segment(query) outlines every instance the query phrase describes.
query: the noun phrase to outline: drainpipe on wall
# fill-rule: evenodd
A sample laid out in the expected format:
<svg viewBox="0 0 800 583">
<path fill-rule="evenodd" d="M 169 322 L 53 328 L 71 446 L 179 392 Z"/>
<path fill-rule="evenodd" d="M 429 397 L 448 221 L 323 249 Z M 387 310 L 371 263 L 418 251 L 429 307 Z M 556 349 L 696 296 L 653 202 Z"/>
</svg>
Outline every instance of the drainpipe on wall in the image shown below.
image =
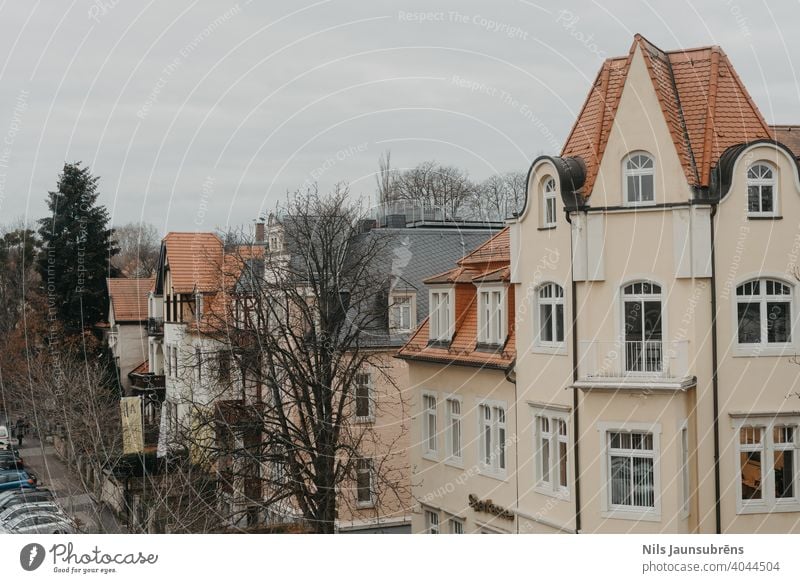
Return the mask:
<svg viewBox="0 0 800 583">
<path fill-rule="evenodd" d="M 721 486 L 719 460 L 720 456 L 719 417 L 718 363 L 717 313 L 716 278 L 715 255 L 715 235 L 714 220 L 717 210 L 717 204 L 713 203 L 710 215 L 711 275 L 711 302 L 712 320 L 711 327 L 712 349 L 712 381 L 713 415 L 714 451 L 715 506 L 715 512 L 716 534 L 721 534 Z"/>
<path fill-rule="evenodd" d="M 515 433 L 517 436 L 519 432 L 518 415 L 519 400 L 518 398 L 516 374 L 515 368 L 516 360 L 515 358 L 504 371 L 504 375 L 507 382 L 513 384 L 514 388 L 514 411 Z M 515 474 L 516 491 L 515 498 L 515 508 L 520 509 L 519 482 L 519 449 L 518 442 L 515 446 L 515 465 L 516 469 Z M 519 517 L 516 518 L 516 531 L 519 535 Z"/>
<path fill-rule="evenodd" d="M 580 473 L 579 452 L 579 404 L 578 389 L 573 386 L 573 455 L 575 482 L 575 533 L 580 535 L 581 529 Z M 571 306 L 572 320 L 571 325 L 572 341 L 573 383 L 578 381 L 578 357 L 577 350 L 578 344 L 576 284 L 573 272 L 573 242 L 572 234 L 570 231 L 570 270 L 571 292 Z M 565 218 L 572 228 L 572 223 L 569 209 L 565 207 Z"/>
</svg>

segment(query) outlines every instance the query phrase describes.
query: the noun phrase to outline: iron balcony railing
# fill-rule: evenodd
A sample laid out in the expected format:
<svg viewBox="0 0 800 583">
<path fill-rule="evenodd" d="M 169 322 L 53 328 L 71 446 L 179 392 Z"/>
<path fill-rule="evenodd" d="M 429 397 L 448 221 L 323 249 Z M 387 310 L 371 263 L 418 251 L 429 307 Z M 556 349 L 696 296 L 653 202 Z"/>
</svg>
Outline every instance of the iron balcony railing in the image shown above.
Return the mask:
<svg viewBox="0 0 800 583">
<path fill-rule="evenodd" d="M 689 353 L 687 340 L 674 341 L 654 340 L 622 340 L 618 341 L 579 341 L 579 364 L 578 368 L 579 378 L 583 380 L 601 379 L 615 379 L 631 377 L 646 377 L 664 379 L 681 379 L 689 376 Z"/>
</svg>

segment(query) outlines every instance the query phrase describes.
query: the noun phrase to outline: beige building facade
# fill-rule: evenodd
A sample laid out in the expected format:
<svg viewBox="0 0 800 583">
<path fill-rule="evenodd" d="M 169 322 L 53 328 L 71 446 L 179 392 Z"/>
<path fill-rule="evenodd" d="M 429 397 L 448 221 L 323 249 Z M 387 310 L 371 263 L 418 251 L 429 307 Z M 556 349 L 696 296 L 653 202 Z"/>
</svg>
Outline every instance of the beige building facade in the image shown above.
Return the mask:
<svg viewBox="0 0 800 583">
<path fill-rule="evenodd" d="M 800 174 L 795 153 L 782 141 L 793 128 L 768 126 L 724 52 L 716 47 L 664 52 L 637 34 L 628 55 L 605 61 L 560 156 L 542 156 L 534 161 L 529 172 L 526 208 L 509 224 L 510 284 L 516 298 L 516 356 L 512 370 L 515 428 L 507 437 L 515 446 L 512 489 L 471 479 L 465 487 L 480 499 L 491 498 L 514 514 L 512 532 L 653 533 L 800 532 L 799 451 L 800 409 L 796 356 L 798 332 L 797 226 L 800 215 Z M 469 383 L 450 365 L 416 373 L 414 364 L 410 381 L 442 393 L 468 389 Z M 464 491 L 455 490 L 439 504 L 452 513 L 465 512 Z M 430 468 L 419 448 L 413 458 L 431 477 L 448 471 L 443 459 Z M 421 514 L 428 490 L 446 487 L 446 480 L 438 479 L 416 497 Z M 476 439 L 478 426 L 466 425 L 465 440 Z M 417 424 L 424 423 L 425 404 L 415 409 Z M 427 531 L 421 519 L 414 532 Z"/>
</svg>

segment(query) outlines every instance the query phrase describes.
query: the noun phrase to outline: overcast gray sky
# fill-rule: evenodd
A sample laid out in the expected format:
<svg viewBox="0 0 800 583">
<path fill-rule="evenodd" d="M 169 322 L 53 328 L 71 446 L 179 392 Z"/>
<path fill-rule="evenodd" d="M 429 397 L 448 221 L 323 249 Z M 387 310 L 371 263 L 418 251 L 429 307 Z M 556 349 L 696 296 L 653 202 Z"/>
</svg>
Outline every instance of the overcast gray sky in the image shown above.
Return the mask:
<svg viewBox="0 0 800 583">
<path fill-rule="evenodd" d="M 465 168 L 475 179 L 510 170 L 525 171 L 536 154 L 558 152 L 604 57 L 626 54 L 637 31 L 663 49 L 718 44 L 723 47 L 769 122 L 800 122 L 800 89 L 795 62 L 800 52 L 800 4 L 712 0 L 704 2 L 533 2 L 525 0 L 462 1 L 220 1 L 46 0 L 0 2 L 0 222 L 40 218 L 46 211 L 44 200 L 64 162 L 82 160 L 101 176 L 101 198 L 117 224 L 143 219 L 163 230 L 204 230 L 246 223 L 273 206 L 285 192 L 317 180 L 323 190 L 338 181 L 348 181 L 355 193 L 372 197 L 378 155 L 390 148 L 395 166 L 405 167 L 429 158 Z"/>
</svg>

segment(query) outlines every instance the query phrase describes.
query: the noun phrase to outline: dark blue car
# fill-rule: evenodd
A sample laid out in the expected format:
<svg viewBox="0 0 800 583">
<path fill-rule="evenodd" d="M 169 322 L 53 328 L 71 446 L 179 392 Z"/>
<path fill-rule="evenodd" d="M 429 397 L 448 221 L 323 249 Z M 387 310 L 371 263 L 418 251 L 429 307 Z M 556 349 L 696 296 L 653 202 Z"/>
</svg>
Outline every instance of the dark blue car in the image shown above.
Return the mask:
<svg viewBox="0 0 800 583">
<path fill-rule="evenodd" d="M 0 471 L 0 492 L 10 490 L 21 488 L 35 488 L 36 482 L 35 478 L 23 470 L 11 470 L 9 471 Z"/>
</svg>

